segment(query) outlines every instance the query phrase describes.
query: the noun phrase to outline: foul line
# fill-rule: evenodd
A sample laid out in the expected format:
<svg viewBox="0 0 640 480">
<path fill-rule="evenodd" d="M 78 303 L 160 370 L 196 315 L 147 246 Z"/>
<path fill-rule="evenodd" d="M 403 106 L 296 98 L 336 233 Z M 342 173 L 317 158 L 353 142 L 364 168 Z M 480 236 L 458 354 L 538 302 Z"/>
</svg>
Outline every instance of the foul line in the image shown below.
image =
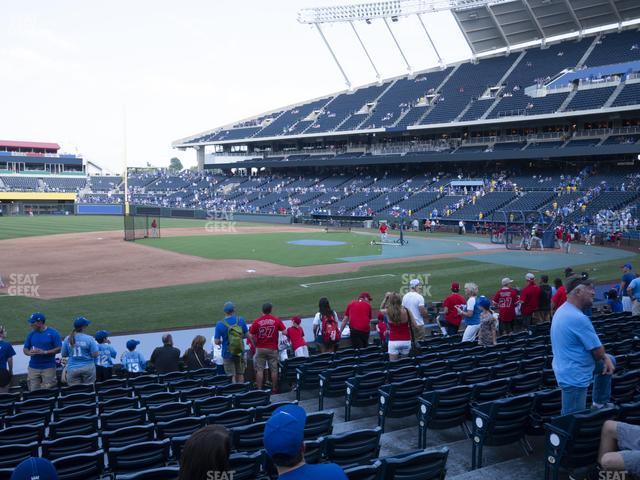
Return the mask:
<svg viewBox="0 0 640 480">
<path fill-rule="evenodd" d="M 333 283 L 365 279 L 385 277 L 395 277 L 395 274 L 380 274 L 378 275 L 366 276 L 360 277 L 356 277 L 341 279 L 325 281 L 309 283 L 305 284 L 300 284 L 300 286 L 304 288 L 308 288 L 313 285 L 317 285 Z"/>
</svg>

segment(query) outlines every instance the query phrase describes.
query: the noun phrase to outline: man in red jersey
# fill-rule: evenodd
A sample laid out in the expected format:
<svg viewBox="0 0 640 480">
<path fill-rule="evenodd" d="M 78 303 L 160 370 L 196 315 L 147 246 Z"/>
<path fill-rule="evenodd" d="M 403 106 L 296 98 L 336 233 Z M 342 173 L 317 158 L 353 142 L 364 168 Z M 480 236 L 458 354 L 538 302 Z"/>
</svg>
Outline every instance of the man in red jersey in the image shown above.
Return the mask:
<svg viewBox="0 0 640 480">
<path fill-rule="evenodd" d="M 349 303 L 345 311 L 341 326 L 341 331 L 343 331 L 346 325 L 349 323 L 351 344 L 353 348 L 364 348 L 368 345 L 370 330 L 370 322 L 372 315 L 372 309 L 370 303 L 372 299 L 369 293 L 363 292 L 357 297 L 359 298 Z"/>
<path fill-rule="evenodd" d="M 463 296 L 459 294 L 459 283 L 453 282 L 451 285 L 451 294 L 444 299 L 443 303 L 444 325 L 443 325 L 448 335 L 456 335 L 458 332 L 462 317 L 457 308 L 458 305 L 466 305 L 466 300 Z"/>
<path fill-rule="evenodd" d="M 254 361 L 254 365 L 256 372 L 256 385 L 258 389 L 262 389 L 264 381 L 264 370 L 265 364 L 268 364 L 271 375 L 273 393 L 277 393 L 278 379 L 278 354 L 279 332 L 284 331 L 285 327 L 282 321 L 277 317 L 271 315 L 272 307 L 271 303 L 265 303 L 262 308 L 263 316 L 258 318 L 252 323 L 248 333 L 250 340 L 254 343 L 256 350 Z"/>
<path fill-rule="evenodd" d="M 522 325 L 524 329 L 528 329 L 531 324 L 533 313 L 538 310 L 540 293 L 540 289 L 535 282 L 535 277 L 533 273 L 527 273 L 525 277 L 527 285 L 522 290 L 520 294 Z"/>
<path fill-rule="evenodd" d="M 502 288 L 497 291 L 492 300 L 499 307 L 499 316 L 500 334 L 513 333 L 513 325 L 516 315 L 516 311 L 515 311 L 518 300 L 518 292 L 512 287 L 513 281 L 509 278 L 503 278 L 501 282 Z"/>
</svg>

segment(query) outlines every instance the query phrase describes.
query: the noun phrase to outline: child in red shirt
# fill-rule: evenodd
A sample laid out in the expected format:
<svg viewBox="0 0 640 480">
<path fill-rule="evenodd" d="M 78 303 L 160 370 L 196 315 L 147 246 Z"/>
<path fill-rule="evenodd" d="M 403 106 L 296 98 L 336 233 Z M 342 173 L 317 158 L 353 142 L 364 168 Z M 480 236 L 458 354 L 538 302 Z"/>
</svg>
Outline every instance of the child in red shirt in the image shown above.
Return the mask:
<svg viewBox="0 0 640 480">
<path fill-rule="evenodd" d="M 287 330 L 286 334 L 290 340 L 295 357 L 309 357 L 308 347 L 304 338 L 304 331 L 301 325 L 301 319 L 298 315 L 291 318 L 293 324 Z"/>
</svg>

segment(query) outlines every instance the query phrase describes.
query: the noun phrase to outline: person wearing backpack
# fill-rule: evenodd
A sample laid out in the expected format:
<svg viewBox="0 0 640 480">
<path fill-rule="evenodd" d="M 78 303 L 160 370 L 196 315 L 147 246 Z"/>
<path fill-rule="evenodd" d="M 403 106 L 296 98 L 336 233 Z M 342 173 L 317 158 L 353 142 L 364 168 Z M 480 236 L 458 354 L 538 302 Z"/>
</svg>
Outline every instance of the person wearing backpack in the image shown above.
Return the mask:
<svg viewBox="0 0 640 480">
<path fill-rule="evenodd" d="M 225 318 L 217 322 L 214 333 L 214 341 L 216 345 L 221 345 L 225 373 L 232 376 L 233 383 L 244 383 L 244 374 L 246 367 L 246 363 L 244 353 L 244 339 L 247 335 L 248 329 L 244 319 L 236 316 L 234 303 L 230 302 L 226 302 L 223 307 Z"/>
<path fill-rule="evenodd" d="M 314 319 L 313 324 L 313 329 L 316 341 L 321 352 L 336 352 L 341 336 L 339 320 L 337 313 L 331 307 L 327 298 L 324 297 L 319 300 L 319 310 Z"/>
</svg>

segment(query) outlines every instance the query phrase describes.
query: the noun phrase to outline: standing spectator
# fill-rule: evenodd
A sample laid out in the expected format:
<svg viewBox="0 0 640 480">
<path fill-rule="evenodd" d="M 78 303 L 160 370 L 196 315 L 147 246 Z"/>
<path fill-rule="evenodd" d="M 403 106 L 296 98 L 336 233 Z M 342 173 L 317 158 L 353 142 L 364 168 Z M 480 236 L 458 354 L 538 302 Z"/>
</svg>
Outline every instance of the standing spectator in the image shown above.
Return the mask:
<svg viewBox="0 0 640 480">
<path fill-rule="evenodd" d="M 0 393 L 8 393 L 13 373 L 13 357 L 16 353 L 12 345 L 5 340 L 6 336 L 6 331 L 4 326 L 0 326 Z"/>
<path fill-rule="evenodd" d="M 519 299 L 517 291 L 513 288 L 512 289 L 513 280 L 507 277 L 502 279 L 501 283 L 502 287 L 496 293 L 493 298 L 494 304 L 498 306 L 499 312 L 499 326 L 501 334 L 513 333 L 513 326 L 516 315 L 516 306 Z"/>
<path fill-rule="evenodd" d="M 398 293 L 392 292 L 387 292 L 380 307 L 380 312 L 387 316 L 389 328 L 389 337 L 388 352 L 390 361 L 395 361 L 409 356 L 411 349 L 411 328 L 416 326 L 415 320 L 410 312 L 407 308 L 402 306 L 402 298 Z"/>
<path fill-rule="evenodd" d="M 554 285 L 556 289 L 556 291 L 552 298 L 551 303 L 551 309 L 553 313 L 561 306 L 565 303 L 567 299 L 566 290 L 560 278 L 556 278 L 554 281 Z"/>
<path fill-rule="evenodd" d="M 109 336 L 109 332 L 100 329 L 95 335 L 95 339 L 98 345 L 98 355 L 95 359 L 96 369 L 96 381 L 101 382 L 110 379 L 113 374 L 113 366 L 117 353 L 114 347 L 110 343 Z"/>
<path fill-rule="evenodd" d="M 640 315 L 640 276 L 631 281 L 628 288 L 627 287 L 627 292 L 632 302 L 632 315 L 637 316 L 635 315 Z"/>
<path fill-rule="evenodd" d="M 428 318 L 428 312 L 425 306 L 424 297 L 420 294 L 421 286 L 421 281 L 416 278 L 409 281 L 410 291 L 405 294 L 402 299 L 402 306 L 408 309 L 412 315 L 415 321 L 413 329 L 413 338 L 415 342 L 418 342 L 425 337 L 424 318 Z"/>
<path fill-rule="evenodd" d="M 622 266 L 622 275 L 620 287 L 620 293 L 622 297 L 623 310 L 630 312 L 632 311 L 632 302 L 628 292 L 628 288 L 630 284 L 636 277 L 632 270 L 632 266 L 631 263 L 627 263 Z"/>
<path fill-rule="evenodd" d="M 179 371 L 180 350 L 173 346 L 172 334 L 164 334 L 162 337 L 163 346 L 155 348 L 150 358 L 149 362 L 154 368 L 157 374 L 164 374 Z"/>
<path fill-rule="evenodd" d="M 216 345 L 221 345 L 225 374 L 233 376 L 233 383 L 244 383 L 244 374 L 246 367 L 246 363 L 244 355 L 244 339 L 248 333 L 248 329 L 246 324 L 244 318 L 235 316 L 235 305 L 231 302 L 226 302 L 223 308 L 225 316 L 223 320 L 217 322 L 214 333 L 214 341 Z"/>
<path fill-rule="evenodd" d="M 211 363 L 206 354 L 204 347 L 207 339 L 201 335 L 196 335 L 192 341 L 191 347 L 186 350 L 183 357 L 183 361 L 189 370 L 194 370 L 211 367 Z"/>
<path fill-rule="evenodd" d="M 306 464 L 304 457 L 304 429 L 306 421 L 306 411 L 297 405 L 287 405 L 277 408 L 266 423 L 263 441 L 265 450 L 277 468 L 279 480 L 314 480 L 318 479 L 347 480 L 346 476 L 339 466 L 332 463 Z"/>
<path fill-rule="evenodd" d="M 444 327 L 446 331 L 447 335 L 456 335 L 458 332 L 460 324 L 462 321 L 462 316 L 458 310 L 458 307 L 466 304 L 465 298 L 459 294 L 459 283 L 455 282 L 452 282 L 451 287 L 451 294 L 446 297 L 443 302 Z"/>
<path fill-rule="evenodd" d="M 319 299 L 319 310 L 316 314 L 313 321 L 313 326 L 314 336 L 321 352 L 336 352 L 340 338 L 340 328 L 338 323 L 339 319 L 337 314 L 331 307 L 327 298 L 324 297 Z"/>
<path fill-rule="evenodd" d="M 466 326 L 463 335 L 462 342 L 475 341 L 480 327 L 480 309 L 476 302 L 479 290 L 477 284 L 469 282 L 464 285 L 465 293 L 467 300 L 466 306 L 459 306 L 458 309 L 462 316 Z"/>
<path fill-rule="evenodd" d="M 620 472 L 623 474 L 618 477 L 600 475 L 600 478 L 626 478 L 626 473 L 629 473 L 637 477 L 640 476 L 640 426 L 611 420 L 606 420 L 603 425 L 601 432 L 598 460 L 601 467 L 604 472 Z"/>
<path fill-rule="evenodd" d="M 350 330 L 350 339 L 353 348 L 364 348 L 368 345 L 370 332 L 370 323 L 372 315 L 372 309 L 370 303 L 372 299 L 369 293 L 364 292 L 359 295 L 357 300 L 351 301 L 346 308 L 340 329 L 342 332 L 348 323 Z"/>
<path fill-rule="evenodd" d="M 28 385 L 30 391 L 53 388 L 57 385 L 55 356 L 61 350 L 62 344 L 59 333 L 54 329 L 45 325 L 46 318 L 44 314 L 37 312 L 32 314 L 28 320 L 31 326 L 32 330 L 26 337 L 23 349 L 24 354 L 30 357 L 28 369 Z"/>
<path fill-rule="evenodd" d="M 477 304 L 480 309 L 480 327 L 478 331 L 478 344 L 482 346 L 492 346 L 496 345 L 496 319 L 491 307 L 491 302 L 486 296 L 479 296 L 477 300 Z"/>
<path fill-rule="evenodd" d="M 98 358 L 99 350 L 98 345 L 94 338 L 84 333 L 84 331 L 91 322 L 83 317 L 79 317 L 74 321 L 73 330 L 68 337 L 64 340 L 61 353 L 63 358 L 68 358 L 67 368 L 67 385 L 88 384 L 93 384 L 96 380 L 96 373 L 95 358 Z"/>
<path fill-rule="evenodd" d="M 562 415 L 586 409 L 587 390 L 593 382 L 593 408 L 601 408 L 609 402 L 611 390 L 612 376 L 615 369 L 615 359 L 606 353 L 590 320 L 581 310 L 592 304 L 595 293 L 592 282 L 576 276 L 570 278 L 567 283 L 567 300 L 554 314 L 551 326 L 551 339 L 553 355 L 552 365 L 558 384 L 562 391 Z"/>
<path fill-rule="evenodd" d="M 527 273 L 525 277 L 526 285 L 522 290 L 520 294 L 521 311 L 522 321 L 522 326 L 525 330 L 529 328 L 531 324 L 533 315 L 538 309 L 540 294 L 540 289 L 535 282 L 535 275 L 532 273 Z"/>
<path fill-rule="evenodd" d="M 125 371 L 131 374 L 138 374 L 144 372 L 146 367 L 146 362 L 144 356 L 140 352 L 136 351 L 136 347 L 141 343 L 137 340 L 131 339 L 126 342 L 127 351 L 121 355 L 121 363 Z"/>
<path fill-rule="evenodd" d="M 376 330 L 379 336 L 380 341 L 383 352 L 388 352 L 389 331 L 388 324 L 388 320 L 385 314 L 379 311 L 378 312 L 377 317 Z"/>
<path fill-rule="evenodd" d="M 231 438 L 226 428 L 220 425 L 209 425 L 194 432 L 185 443 L 180 456 L 180 467 L 179 480 L 205 479 L 222 477 L 222 473 L 226 474 L 231 471 L 229 460 L 231 449 Z M 232 478 L 234 474 L 229 474 L 226 478 Z"/>
<path fill-rule="evenodd" d="M 264 372 L 265 364 L 268 364 L 271 376 L 272 389 L 272 393 L 277 393 L 278 381 L 278 357 L 279 333 L 285 331 L 286 328 L 280 319 L 272 315 L 272 306 L 269 302 L 262 305 L 262 316 L 254 320 L 249 329 L 249 337 L 256 347 L 256 351 L 254 359 L 254 367 L 256 370 L 256 385 L 258 389 L 262 389 L 264 382 Z"/>
<path fill-rule="evenodd" d="M 301 326 L 301 317 L 295 316 L 291 318 L 292 324 L 287 330 L 286 334 L 290 341 L 295 357 L 309 357 L 308 347 L 304 338 L 304 330 Z"/>
<path fill-rule="evenodd" d="M 548 283 L 549 279 L 548 275 L 541 275 L 541 282 L 539 286 L 540 292 L 538 310 L 534 314 L 534 323 L 540 323 L 549 322 L 551 318 L 551 307 L 552 291 L 551 287 Z"/>
</svg>

